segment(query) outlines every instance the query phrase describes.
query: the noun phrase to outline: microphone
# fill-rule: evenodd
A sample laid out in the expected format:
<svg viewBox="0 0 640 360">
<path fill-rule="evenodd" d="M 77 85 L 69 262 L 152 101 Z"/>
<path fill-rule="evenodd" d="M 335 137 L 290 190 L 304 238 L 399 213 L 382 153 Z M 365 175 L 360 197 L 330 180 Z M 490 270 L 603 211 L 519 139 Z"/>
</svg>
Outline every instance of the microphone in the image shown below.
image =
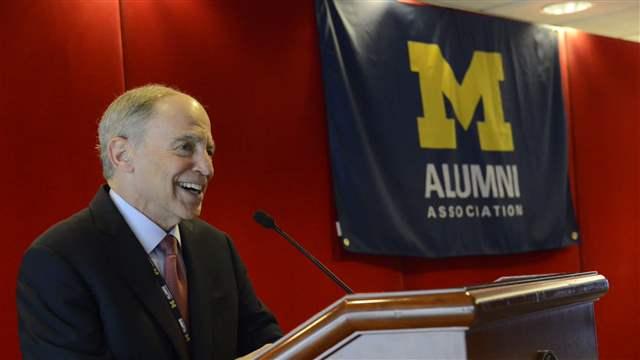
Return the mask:
<svg viewBox="0 0 640 360">
<path fill-rule="evenodd" d="M 335 283 L 341 287 L 347 294 L 353 294 L 353 290 L 347 286 L 344 282 L 303 247 L 290 236 L 279 228 L 272 217 L 264 211 L 259 210 L 254 213 L 254 220 L 259 224 L 268 229 L 273 229 L 312 262 L 327 276 Z"/>
</svg>

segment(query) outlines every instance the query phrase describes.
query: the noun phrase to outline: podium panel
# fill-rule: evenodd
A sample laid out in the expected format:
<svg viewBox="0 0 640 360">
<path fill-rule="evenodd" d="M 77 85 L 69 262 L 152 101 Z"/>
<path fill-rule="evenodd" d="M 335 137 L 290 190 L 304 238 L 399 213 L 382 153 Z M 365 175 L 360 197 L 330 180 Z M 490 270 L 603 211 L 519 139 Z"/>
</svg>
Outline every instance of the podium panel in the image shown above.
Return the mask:
<svg viewBox="0 0 640 360">
<path fill-rule="evenodd" d="M 545 350 L 551 352 L 560 360 L 567 359 L 594 360 L 598 358 L 594 313 L 592 303 L 581 303 L 543 311 L 539 311 L 498 321 L 480 324 L 471 328 L 467 334 L 467 346 L 470 359 L 540 359 Z"/>
<path fill-rule="evenodd" d="M 509 278 L 492 283 L 451 289 L 347 295 L 290 332 L 256 358 L 261 359 L 501 359 L 598 359 L 593 305 L 608 289 L 608 281 L 596 272 L 570 274 L 558 274 Z"/>
<path fill-rule="evenodd" d="M 413 329 L 393 331 L 393 330 L 357 332 L 316 358 L 323 359 L 341 360 L 360 359 L 395 360 L 400 359 L 423 359 L 426 353 L 431 359 L 463 359 L 467 358 L 465 342 L 465 328 L 448 328 Z"/>
</svg>

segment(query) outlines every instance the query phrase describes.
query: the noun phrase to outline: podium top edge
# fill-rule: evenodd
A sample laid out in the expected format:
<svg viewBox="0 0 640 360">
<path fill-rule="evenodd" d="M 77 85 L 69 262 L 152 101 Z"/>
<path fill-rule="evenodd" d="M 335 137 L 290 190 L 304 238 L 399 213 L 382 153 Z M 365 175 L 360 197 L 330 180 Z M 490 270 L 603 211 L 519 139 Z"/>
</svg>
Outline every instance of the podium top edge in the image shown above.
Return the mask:
<svg viewBox="0 0 640 360">
<path fill-rule="evenodd" d="M 429 289 L 402 291 L 378 292 L 365 292 L 346 295 L 340 298 L 336 303 L 357 299 L 362 300 L 384 297 L 404 297 L 422 295 L 433 295 L 457 292 L 464 292 L 477 290 L 526 284 L 545 281 L 573 279 L 591 277 L 604 279 L 604 277 L 596 271 L 588 271 L 590 272 L 568 273 L 558 273 L 503 277 L 493 282 L 456 287 L 437 289 Z"/>
</svg>

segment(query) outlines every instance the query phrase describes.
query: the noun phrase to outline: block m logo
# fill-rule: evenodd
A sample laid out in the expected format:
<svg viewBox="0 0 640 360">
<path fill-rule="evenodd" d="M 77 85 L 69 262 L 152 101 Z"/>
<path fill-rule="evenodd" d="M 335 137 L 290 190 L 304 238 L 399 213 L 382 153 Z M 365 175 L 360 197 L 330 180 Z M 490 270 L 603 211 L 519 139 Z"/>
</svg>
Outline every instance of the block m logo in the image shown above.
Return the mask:
<svg viewBox="0 0 640 360">
<path fill-rule="evenodd" d="M 480 146 L 483 151 L 500 151 L 505 152 L 514 150 L 511 125 L 505 121 L 499 84 L 504 79 L 501 55 L 498 53 L 475 51 L 461 85 L 457 81 L 449 64 L 444 58 L 438 45 L 418 42 L 408 41 L 408 47 L 411 71 L 418 72 L 424 117 L 417 117 L 420 144 L 421 148 L 444 149 L 455 149 L 457 145 L 454 119 L 448 119 L 446 115 L 443 95 L 449 99 L 458 120 L 464 130 L 468 130 L 478 103 L 482 98 L 484 111 L 484 120 L 477 123 Z"/>
</svg>

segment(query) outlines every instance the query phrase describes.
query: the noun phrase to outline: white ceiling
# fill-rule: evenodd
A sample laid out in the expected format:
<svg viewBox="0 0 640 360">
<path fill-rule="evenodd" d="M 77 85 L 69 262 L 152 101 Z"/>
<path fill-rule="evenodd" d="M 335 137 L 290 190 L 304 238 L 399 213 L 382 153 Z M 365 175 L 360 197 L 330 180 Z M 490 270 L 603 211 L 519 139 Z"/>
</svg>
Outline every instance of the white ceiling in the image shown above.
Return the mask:
<svg viewBox="0 0 640 360">
<path fill-rule="evenodd" d="M 594 4 L 591 8 L 578 13 L 558 16 L 544 14 L 540 12 L 543 6 L 553 3 L 563 2 L 561 0 L 422 0 L 427 3 L 440 6 L 465 10 L 485 14 L 515 19 L 535 23 L 569 27 L 595 34 L 632 41 L 640 42 L 640 0 L 589 0 Z"/>
</svg>

